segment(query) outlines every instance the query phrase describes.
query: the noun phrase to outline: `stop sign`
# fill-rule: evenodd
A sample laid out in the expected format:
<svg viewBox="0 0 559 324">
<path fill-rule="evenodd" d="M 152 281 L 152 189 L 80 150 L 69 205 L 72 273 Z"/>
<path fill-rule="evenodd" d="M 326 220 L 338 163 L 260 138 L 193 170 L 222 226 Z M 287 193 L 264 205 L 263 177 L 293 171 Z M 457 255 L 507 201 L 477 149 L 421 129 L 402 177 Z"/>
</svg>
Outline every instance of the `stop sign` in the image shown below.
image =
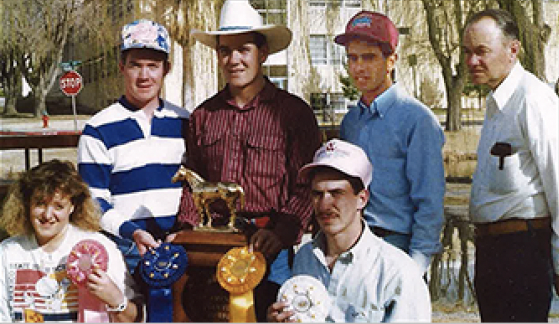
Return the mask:
<svg viewBox="0 0 559 324">
<path fill-rule="evenodd" d="M 69 71 L 62 75 L 59 81 L 60 88 L 65 95 L 70 96 L 75 96 L 81 90 L 82 86 L 82 77 L 78 72 L 74 71 Z"/>
</svg>

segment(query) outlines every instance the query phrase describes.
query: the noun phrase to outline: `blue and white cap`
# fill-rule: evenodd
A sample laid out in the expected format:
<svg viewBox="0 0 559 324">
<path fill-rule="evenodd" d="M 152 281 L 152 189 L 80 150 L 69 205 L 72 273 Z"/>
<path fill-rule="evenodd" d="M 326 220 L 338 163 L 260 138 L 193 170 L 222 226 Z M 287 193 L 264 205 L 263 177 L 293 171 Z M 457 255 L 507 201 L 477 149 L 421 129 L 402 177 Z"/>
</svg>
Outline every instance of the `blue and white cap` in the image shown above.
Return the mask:
<svg viewBox="0 0 559 324">
<path fill-rule="evenodd" d="M 121 51 L 137 48 L 145 48 L 160 51 L 169 54 L 170 42 L 168 33 L 165 27 L 155 22 L 144 19 L 140 19 L 124 26 L 122 30 L 121 37 L 122 35 Z"/>
</svg>

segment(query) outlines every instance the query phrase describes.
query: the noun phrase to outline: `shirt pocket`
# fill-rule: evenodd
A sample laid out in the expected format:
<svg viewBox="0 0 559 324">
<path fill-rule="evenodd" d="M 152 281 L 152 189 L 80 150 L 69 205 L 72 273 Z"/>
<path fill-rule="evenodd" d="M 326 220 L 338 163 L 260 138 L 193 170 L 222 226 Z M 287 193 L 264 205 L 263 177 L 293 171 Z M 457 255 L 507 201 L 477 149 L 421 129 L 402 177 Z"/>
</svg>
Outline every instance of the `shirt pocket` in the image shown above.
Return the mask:
<svg viewBox="0 0 559 324">
<path fill-rule="evenodd" d="M 259 178 L 272 179 L 281 177 L 285 172 L 286 157 L 285 154 L 286 146 L 284 137 L 278 134 L 267 134 L 265 135 L 248 136 L 247 141 L 247 148 L 245 164 L 245 170 L 250 177 L 255 177 Z"/>
<path fill-rule="evenodd" d="M 200 153 L 202 156 L 202 161 L 206 161 L 206 165 L 204 167 L 208 169 L 209 174 L 215 174 L 219 175 L 221 171 L 221 165 L 223 158 L 224 149 L 225 141 L 225 132 L 221 131 L 211 131 L 213 132 L 208 132 L 201 135 L 198 145 L 201 147 Z"/>
<path fill-rule="evenodd" d="M 491 165 L 488 170 L 489 190 L 492 192 L 500 194 L 505 194 L 519 190 L 522 184 L 522 179 L 524 178 L 520 173 L 521 162 L 520 159 L 520 154 L 517 152 L 509 156 L 504 157 L 502 170 L 499 168 L 500 162 L 500 157 L 496 156 L 491 156 Z"/>
<path fill-rule="evenodd" d="M 359 323 L 379 323 L 383 321 L 384 317 L 384 309 L 375 307 L 374 305 L 367 305 L 370 307 L 365 308 L 359 307 L 355 307 L 350 305 L 346 312 L 345 318 L 345 322 L 352 323 L 350 322 Z"/>
</svg>

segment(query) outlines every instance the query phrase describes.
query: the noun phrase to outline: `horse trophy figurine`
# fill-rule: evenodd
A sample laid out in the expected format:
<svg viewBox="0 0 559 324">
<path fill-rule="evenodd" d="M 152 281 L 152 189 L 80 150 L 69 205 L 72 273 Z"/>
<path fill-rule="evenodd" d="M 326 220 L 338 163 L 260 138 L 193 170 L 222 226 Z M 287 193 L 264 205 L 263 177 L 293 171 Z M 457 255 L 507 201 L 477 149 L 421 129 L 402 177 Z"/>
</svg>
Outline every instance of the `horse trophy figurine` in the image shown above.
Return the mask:
<svg viewBox="0 0 559 324">
<path fill-rule="evenodd" d="M 172 182 L 185 181 L 189 184 L 192 190 L 192 195 L 194 203 L 201 218 L 199 225 L 194 229 L 199 230 L 219 230 L 212 228 L 212 219 L 210 209 L 210 204 L 214 201 L 219 199 L 224 200 L 230 212 L 230 219 L 226 231 L 238 231 L 235 226 L 237 207 L 237 201 L 240 201 L 241 208 L 243 208 L 245 200 L 244 192 L 241 186 L 235 183 L 229 182 L 208 182 L 195 172 L 181 165 L 179 169 L 172 178 Z"/>
</svg>

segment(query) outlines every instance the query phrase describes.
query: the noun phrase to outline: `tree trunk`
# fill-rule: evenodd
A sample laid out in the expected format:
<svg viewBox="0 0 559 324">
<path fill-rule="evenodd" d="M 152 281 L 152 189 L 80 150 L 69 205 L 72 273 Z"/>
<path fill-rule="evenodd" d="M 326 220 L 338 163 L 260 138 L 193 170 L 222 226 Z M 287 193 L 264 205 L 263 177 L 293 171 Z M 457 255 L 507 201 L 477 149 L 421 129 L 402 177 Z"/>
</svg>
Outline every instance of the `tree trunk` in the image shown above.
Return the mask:
<svg viewBox="0 0 559 324">
<path fill-rule="evenodd" d="M 33 89 L 34 97 L 34 116 L 37 117 L 41 116 L 44 113 L 49 113 L 47 112 L 46 103 L 46 97 L 48 93 L 48 89 L 45 85 L 45 81 L 43 77 L 40 77 L 40 80 L 38 85 Z"/>
<path fill-rule="evenodd" d="M 462 125 L 461 122 L 461 100 L 463 85 L 463 82 L 452 82 L 453 86 L 447 88 L 447 105 L 446 130 L 449 131 L 459 131 Z M 461 84 L 462 86 L 457 85 L 456 83 Z"/>
<path fill-rule="evenodd" d="M 192 53 L 190 44 L 188 42 L 182 46 L 183 59 L 182 70 L 183 87 L 182 88 L 182 106 L 191 111 L 193 110 L 195 106 L 194 77 L 191 66 L 190 62 L 192 61 L 191 55 Z"/>
<path fill-rule="evenodd" d="M 17 109 L 16 105 L 18 97 L 21 95 L 22 85 L 21 75 L 18 73 L 12 73 L 5 81 L 6 83 L 4 88 L 5 92 L 5 104 L 3 112 L 4 115 L 17 115 Z"/>
<path fill-rule="evenodd" d="M 530 3 L 532 5 L 531 12 L 527 9 L 527 5 L 523 5 L 523 2 L 515 0 L 498 0 L 499 4 L 501 8 L 510 12 L 516 20 L 520 30 L 520 40 L 524 49 L 523 54 L 520 59 L 524 67 L 542 80 L 547 81 L 545 73 L 545 46 L 548 41 L 551 30 L 549 26 L 544 23 L 543 14 L 543 4 L 541 0 L 531 0 Z M 530 12 L 532 15 L 530 18 Z"/>
</svg>

